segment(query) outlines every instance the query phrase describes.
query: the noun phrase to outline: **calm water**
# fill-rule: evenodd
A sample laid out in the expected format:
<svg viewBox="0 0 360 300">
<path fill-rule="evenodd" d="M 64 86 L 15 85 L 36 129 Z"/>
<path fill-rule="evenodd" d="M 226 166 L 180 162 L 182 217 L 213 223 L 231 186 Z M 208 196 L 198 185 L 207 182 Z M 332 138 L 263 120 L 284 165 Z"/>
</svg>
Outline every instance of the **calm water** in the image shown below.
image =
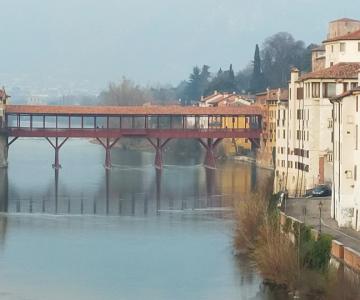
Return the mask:
<svg viewBox="0 0 360 300">
<path fill-rule="evenodd" d="M 197 160 L 190 157 L 181 161 L 166 161 L 166 167 L 160 175 L 152 166 L 154 154 L 114 149 L 112 157 L 115 167 L 107 173 L 103 168 L 104 152 L 102 148 L 85 140 L 69 140 L 61 150 L 60 157 L 63 168 L 57 174 L 51 167 L 53 160 L 53 151 L 45 140 L 17 140 L 10 148 L 8 171 L 0 172 L 0 243 L 0 299 L 80 299 L 198 299 L 260 299 L 277 299 L 263 291 L 260 277 L 253 272 L 245 259 L 235 259 L 232 253 L 232 233 L 231 206 L 254 187 L 257 181 L 266 180 L 272 173 L 245 164 L 230 162 L 222 162 L 216 171 L 206 171 Z"/>
</svg>

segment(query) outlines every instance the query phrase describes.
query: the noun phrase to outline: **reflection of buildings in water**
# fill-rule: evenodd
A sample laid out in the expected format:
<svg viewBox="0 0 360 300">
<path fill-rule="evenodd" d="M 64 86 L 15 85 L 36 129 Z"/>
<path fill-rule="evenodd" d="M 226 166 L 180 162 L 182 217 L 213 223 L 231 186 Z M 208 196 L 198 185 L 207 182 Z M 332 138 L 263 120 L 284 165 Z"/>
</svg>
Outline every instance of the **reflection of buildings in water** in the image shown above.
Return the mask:
<svg viewBox="0 0 360 300">
<path fill-rule="evenodd" d="M 7 212 L 8 210 L 8 199 L 9 195 L 8 180 L 8 172 L 6 168 L 0 168 L 0 212 Z"/>
<path fill-rule="evenodd" d="M 7 229 L 7 216 L 3 215 L 1 215 L 0 218 L 0 247 L 3 247 L 5 245 Z"/>
<path fill-rule="evenodd" d="M 221 206 L 216 204 L 218 203 L 215 203 L 218 197 L 216 197 L 217 195 L 216 190 L 216 186 L 215 181 L 216 183 L 215 175 L 216 171 L 217 170 L 213 169 L 206 168 L 205 171 L 206 175 L 205 179 L 206 177 L 206 207 L 217 207 Z"/>
<path fill-rule="evenodd" d="M 3 212 L 7 212 L 8 210 L 8 173 L 6 168 L 2 168 L 1 170 L 0 168 L 0 211 Z M 7 224 L 7 216 L 1 214 L 0 219 L 0 247 L 3 247 L 5 243 L 6 238 Z"/>
<path fill-rule="evenodd" d="M 162 170 L 158 169 L 156 169 L 156 208 L 157 214 L 158 214 L 161 208 L 161 186 Z"/>
<path fill-rule="evenodd" d="M 243 194 L 249 194 L 252 183 L 251 169 L 251 165 L 233 162 L 225 162 L 223 168 L 219 169 L 216 178 L 218 186 L 220 191 L 223 196 L 224 206 L 233 206 L 233 201 L 238 199 L 242 197 Z M 232 165 L 228 167 L 229 164 L 233 164 Z"/>
<path fill-rule="evenodd" d="M 59 169 L 55 168 L 54 179 L 54 201 L 55 214 L 59 213 L 58 212 L 58 194 L 59 178 Z"/>
<path fill-rule="evenodd" d="M 256 165 L 254 164 L 252 164 L 250 169 L 251 185 L 251 192 L 255 192 L 256 191 L 257 181 L 257 169 L 258 169 Z"/>
<path fill-rule="evenodd" d="M 230 161 L 219 164 L 219 169 L 211 170 L 193 166 L 187 167 L 168 167 L 161 170 L 146 167 L 125 169 L 117 168 L 104 171 L 101 182 L 97 182 L 98 190 L 94 193 L 85 192 L 88 186 L 74 186 L 82 191 L 77 194 L 71 191 L 74 187 L 61 185 L 61 170 L 54 170 L 54 180 L 50 187 L 46 187 L 35 195 L 23 193 L 19 190 L 10 192 L 9 206 L 7 202 L 7 173 L 0 173 L 0 209 L 26 213 L 72 214 L 122 215 L 155 215 L 165 210 L 185 210 L 224 207 L 229 207 L 233 206 L 233 200 L 255 187 L 254 183 L 259 177 L 263 177 L 263 172 L 258 172 L 256 168 L 246 164 L 240 164 Z"/>
</svg>

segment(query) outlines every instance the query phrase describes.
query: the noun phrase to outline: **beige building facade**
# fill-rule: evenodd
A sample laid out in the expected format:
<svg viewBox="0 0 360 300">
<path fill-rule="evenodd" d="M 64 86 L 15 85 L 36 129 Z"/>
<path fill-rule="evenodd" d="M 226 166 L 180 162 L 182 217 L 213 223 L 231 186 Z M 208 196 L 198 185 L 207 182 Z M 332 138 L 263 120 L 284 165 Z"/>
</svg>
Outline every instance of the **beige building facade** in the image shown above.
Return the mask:
<svg viewBox="0 0 360 300">
<path fill-rule="evenodd" d="M 336 219 L 340 227 L 350 227 L 356 230 L 360 231 L 360 181 L 359 177 L 360 157 L 359 131 L 360 125 L 360 88 L 358 87 L 331 99 L 333 105 L 334 119 L 334 166 L 333 171 L 334 175 L 332 201 L 331 209 L 332 217 Z"/>
<path fill-rule="evenodd" d="M 277 137 L 277 131 L 276 129 L 278 125 L 282 126 L 277 119 L 277 114 L 278 108 L 288 101 L 288 89 L 268 89 L 264 92 L 256 94 L 256 98 L 255 103 L 263 108 L 263 133 L 260 140 L 260 147 L 257 151 L 256 160 L 258 166 L 271 169 L 275 169 L 276 159 L 277 155 L 276 151 Z"/>
<path fill-rule="evenodd" d="M 330 22 L 328 38 L 324 43 L 322 47 L 313 52 L 313 57 L 322 61 L 323 67 L 319 64 L 309 73 L 303 75 L 295 67 L 291 71 L 291 79 L 289 85 L 289 99 L 287 106 L 283 105 L 278 111 L 277 118 L 284 127 L 277 127 L 276 154 L 277 155 L 274 185 L 275 191 L 287 190 L 290 196 L 302 196 L 309 190 L 320 184 L 331 185 L 333 180 L 333 107 L 329 99 L 356 87 L 358 83 L 358 69 L 360 69 L 360 48 L 354 48 L 360 41 L 360 31 L 357 26 L 360 26 L 360 22 L 352 20 L 353 26 L 348 26 L 343 30 L 339 30 L 345 19 Z M 338 36 L 334 33 L 342 33 L 351 31 L 345 35 Z"/>
</svg>

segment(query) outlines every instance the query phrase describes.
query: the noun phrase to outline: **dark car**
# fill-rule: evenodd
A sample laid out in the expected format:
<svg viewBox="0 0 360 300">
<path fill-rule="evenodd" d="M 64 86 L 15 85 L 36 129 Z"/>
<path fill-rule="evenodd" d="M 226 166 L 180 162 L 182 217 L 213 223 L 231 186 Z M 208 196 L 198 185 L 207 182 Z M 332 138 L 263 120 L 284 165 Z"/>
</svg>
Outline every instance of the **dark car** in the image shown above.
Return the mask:
<svg viewBox="0 0 360 300">
<path fill-rule="evenodd" d="M 313 197 L 321 197 L 330 196 L 332 191 L 330 187 L 326 185 L 319 185 L 313 189 L 311 193 Z"/>
</svg>

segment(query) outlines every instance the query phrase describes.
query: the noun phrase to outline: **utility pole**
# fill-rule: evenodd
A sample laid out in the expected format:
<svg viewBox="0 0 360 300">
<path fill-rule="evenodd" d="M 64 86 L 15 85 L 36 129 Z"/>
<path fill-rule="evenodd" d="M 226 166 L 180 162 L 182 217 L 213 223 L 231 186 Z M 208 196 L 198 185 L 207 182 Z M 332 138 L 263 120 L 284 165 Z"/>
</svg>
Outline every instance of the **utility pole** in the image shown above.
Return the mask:
<svg viewBox="0 0 360 300">
<path fill-rule="evenodd" d="M 323 204 L 321 200 L 318 205 L 319 207 L 319 232 L 321 235 L 322 231 L 322 208 Z"/>
</svg>

